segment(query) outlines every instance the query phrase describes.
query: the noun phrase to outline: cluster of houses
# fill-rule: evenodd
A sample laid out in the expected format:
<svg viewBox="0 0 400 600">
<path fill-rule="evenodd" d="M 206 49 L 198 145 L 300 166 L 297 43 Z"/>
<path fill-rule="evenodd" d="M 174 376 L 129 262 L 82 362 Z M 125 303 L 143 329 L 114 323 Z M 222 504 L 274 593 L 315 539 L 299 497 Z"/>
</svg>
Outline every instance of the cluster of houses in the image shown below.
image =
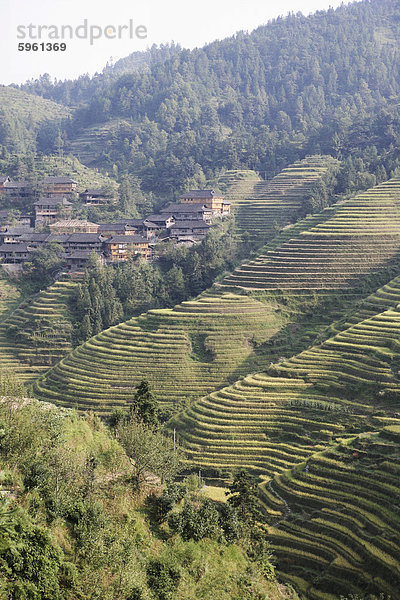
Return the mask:
<svg viewBox="0 0 400 600">
<path fill-rule="evenodd" d="M 34 212 L 30 215 L 19 215 L 17 226 L 1 225 L 2 214 L 8 211 L 0 211 L 0 260 L 3 265 L 13 265 L 16 270 L 26 262 L 39 247 L 55 241 L 64 247 L 65 269 L 73 271 L 83 270 L 93 250 L 102 261 L 114 263 L 124 261 L 133 256 L 139 256 L 145 260 L 150 260 L 154 257 L 156 245 L 171 240 L 178 244 L 192 245 L 198 243 L 206 236 L 215 217 L 223 217 L 230 214 L 230 203 L 212 190 L 193 190 L 181 196 L 179 203 L 170 203 L 156 214 L 150 215 L 143 219 L 120 219 L 113 223 L 98 224 L 72 217 L 73 203 L 68 199 L 77 189 L 77 182 L 68 177 L 48 177 L 43 182 L 41 188 L 42 194 L 33 204 Z M 13 182 L 8 178 L 0 178 L 0 192 L 9 206 L 14 198 L 20 199 L 33 192 L 28 181 Z M 94 206 L 104 204 L 106 199 L 101 189 L 87 189 L 78 195 L 82 203 Z M 47 229 L 46 233 L 38 232 L 37 229 Z"/>
</svg>

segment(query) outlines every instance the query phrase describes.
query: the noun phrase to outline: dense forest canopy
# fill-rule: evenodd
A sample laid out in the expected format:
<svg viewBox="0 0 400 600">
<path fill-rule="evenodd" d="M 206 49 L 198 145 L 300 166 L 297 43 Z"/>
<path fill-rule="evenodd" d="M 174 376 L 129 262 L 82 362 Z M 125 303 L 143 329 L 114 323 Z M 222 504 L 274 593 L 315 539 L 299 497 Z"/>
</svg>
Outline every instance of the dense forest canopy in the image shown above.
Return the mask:
<svg viewBox="0 0 400 600">
<path fill-rule="evenodd" d="M 86 164 L 100 168 L 118 180 L 128 174 L 140 177 L 144 191 L 167 197 L 189 187 L 200 186 L 226 168 L 250 167 L 257 170 L 265 177 L 270 177 L 286 165 L 308 154 L 322 152 L 346 159 L 351 154 L 361 161 L 355 171 L 367 171 L 381 181 L 398 167 L 399 116 L 398 99 L 400 91 L 399 58 L 400 5 L 398 0 L 365 0 L 305 17 L 300 13 L 278 18 L 250 33 L 240 32 L 230 38 L 190 51 L 173 44 L 150 48 L 146 53 L 134 53 L 91 78 L 85 75 L 74 81 L 54 81 L 47 75 L 20 87 L 25 91 L 74 108 L 71 118 L 50 118 L 36 129 L 36 144 L 32 142 L 30 150 L 46 153 L 72 152 Z M 27 126 L 12 115 L 5 105 L 1 119 L 0 142 L 4 151 L 18 149 Z"/>
</svg>

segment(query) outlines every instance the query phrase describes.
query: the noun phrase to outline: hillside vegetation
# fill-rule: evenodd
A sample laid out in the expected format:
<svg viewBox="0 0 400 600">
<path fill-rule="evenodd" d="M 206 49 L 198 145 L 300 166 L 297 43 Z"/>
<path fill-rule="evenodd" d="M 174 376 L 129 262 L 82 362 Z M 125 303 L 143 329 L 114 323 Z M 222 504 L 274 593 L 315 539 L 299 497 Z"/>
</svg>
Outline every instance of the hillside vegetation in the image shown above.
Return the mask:
<svg viewBox="0 0 400 600">
<path fill-rule="evenodd" d="M 22 153 L 36 149 L 36 139 L 40 128 L 52 123 L 60 127 L 60 122 L 70 117 L 71 114 L 68 108 L 49 100 L 44 99 L 10 87 L 0 86 L 0 145 L 14 152 Z"/>
<path fill-rule="evenodd" d="M 194 301 L 185 302 L 169 310 L 153 310 L 129 321 L 98 334 L 61 361 L 46 377 L 35 384 L 35 393 L 42 399 L 50 400 L 68 406 L 76 403 L 81 408 L 95 408 L 105 413 L 114 405 L 124 404 L 134 393 L 134 385 L 144 377 L 151 382 L 159 398 L 170 405 L 200 396 L 261 366 L 258 348 L 287 324 L 288 315 L 278 310 L 275 303 L 262 303 L 254 299 L 234 294 L 220 294 L 204 294 Z M 258 242 L 274 235 L 274 224 L 279 220 L 281 226 L 296 218 L 303 202 L 308 201 L 312 185 L 322 181 L 334 159 L 310 159 L 279 176 L 266 187 L 265 196 L 252 193 L 245 203 L 248 211 L 256 210 L 266 230 L 262 234 L 257 217 L 253 218 L 255 236 Z M 240 202 L 236 219 L 240 227 L 243 219 Z"/>
<path fill-rule="evenodd" d="M 252 168 L 271 177 L 285 166 L 310 153 L 328 153 L 338 157 L 356 157 L 366 165 L 368 174 L 382 181 L 399 165 L 398 147 L 399 137 L 399 8 L 396 0 L 374 0 L 354 3 L 305 17 L 300 13 L 277 19 L 249 33 L 241 32 L 230 38 L 190 51 L 174 47 L 162 49 L 163 58 L 149 61 L 147 69 L 128 68 L 121 76 L 111 76 L 109 71 L 90 80 L 86 78 L 62 84 L 45 79 L 30 84 L 24 88 L 68 105 L 77 97 L 84 103 L 74 114 L 73 121 L 62 133 L 68 148 L 80 148 L 81 158 L 109 172 L 115 167 L 119 174 L 130 173 L 142 179 L 144 190 L 165 196 L 216 177 L 224 169 Z M 90 143 L 92 147 L 87 153 L 84 147 Z M 46 152 L 46 144 L 39 147 Z"/>
<path fill-rule="evenodd" d="M 69 600 L 184 600 L 210 599 L 216 592 L 222 600 L 271 599 L 296 600 L 296 593 L 276 582 L 269 549 L 256 557 L 252 540 L 241 527 L 237 512 L 203 498 L 190 478 L 181 484 L 160 485 L 159 477 L 175 471 L 165 468 L 165 455 L 173 456 L 172 444 L 157 431 L 132 420 L 116 433 L 92 415 L 82 418 L 70 411 L 61 411 L 53 406 L 7 396 L 1 399 L 0 408 L 0 597 L 12 599 Z M 157 447 L 151 463 L 153 474 L 135 484 L 134 467 L 139 460 L 148 460 L 150 446 Z M 188 514 L 203 527 L 178 533 L 173 527 L 174 519 L 165 519 L 174 505 L 175 520 Z M 142 444 L 134 464 L 120 432 L 140 432 Z M 163 500 L 169 500 L 168 507 L 160 516 L 157 511 Z M 2 387 L 2 393 L 10 393 L 10 387 Z M 172 503 L 168 495 L 175 494 Z"/>
</svg>

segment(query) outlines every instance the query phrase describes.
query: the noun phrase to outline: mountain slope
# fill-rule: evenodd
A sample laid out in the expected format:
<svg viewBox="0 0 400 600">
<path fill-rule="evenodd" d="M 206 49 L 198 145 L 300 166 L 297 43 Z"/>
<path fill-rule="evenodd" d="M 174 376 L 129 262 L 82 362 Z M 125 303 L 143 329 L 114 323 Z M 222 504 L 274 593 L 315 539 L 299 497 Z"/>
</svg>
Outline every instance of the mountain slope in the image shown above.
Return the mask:
<svg viewBox="0 0 400 600">
<path fill-rule="evenodd" d="M 279 569 L 286 581 L 292 581 L 305 597 L 315 600 L 335 600 L 339 594 L 388 594 L 394 600 L 400 598 L 400 575 L 399 460 L 400 427 L 398 423 L 384 427 L 379 434 L 367 434 L 333 447 L 324 453 L 314 455 L 300 466 L 277 477 L 266 487 L 268 494 L 264 496 L 271 525 L 268 530 L 268 537 L 278 558 Z M 279 502 L 279 498 L 285 499 L 286 504 Z"/>
<path fill-rule="evenodd" d="M 41 398 L 68 405 L 76 404 L 83 408 L 96 408 L 103 413 L 113 406 L 128 403 L 135 393 L 135 386 L 143 377 L 150 380 L 160 400 L 171 405 L 189 398 L 195 398 L 262 366 L 264 358 L 258 349 L 288 323 L 288 315 L 277 306 L 276 302 L 263 303 L 244 295 L 217 292 L 203 294 L 194 301 L 184 302 L 173 309 L 153 310 L 107 330 L 95 336 L 64 359 L 35 385 L 35 393 Z M 260 230 L 265 238 L 272 237 L 273 225 L 277 218 L 284 224 L 294 218 L 302 201 L 309 196 L 311 182 L 322 181 L 332 160 L 328 157 L 325 164 L 322 158 L 317 165 L 310 160 L 303 163 L 300 174 L 296 168 L 293 175 L 286 173 L 267 184 L 265 198 L 261 194 L 254 199 L 254 192 L 246 205 L 250 211 L 253 205 L 266 231 L 261 229 L 256 216 L 254 220 L 255 231 L 259 236 Z M 237 218 L 240 226 L 240 209 Z"/>
<path fill-rule="evenodd" d="M 56 103 L 10 87 L 0 86 L 0 144 L 15 152 L 30 152 L 36 149 L 37 137 L 40 127 L 51 126 L 61 128 L 61 122 L 69 118 L 72 114 L 67 107 Z"/>
</svg>

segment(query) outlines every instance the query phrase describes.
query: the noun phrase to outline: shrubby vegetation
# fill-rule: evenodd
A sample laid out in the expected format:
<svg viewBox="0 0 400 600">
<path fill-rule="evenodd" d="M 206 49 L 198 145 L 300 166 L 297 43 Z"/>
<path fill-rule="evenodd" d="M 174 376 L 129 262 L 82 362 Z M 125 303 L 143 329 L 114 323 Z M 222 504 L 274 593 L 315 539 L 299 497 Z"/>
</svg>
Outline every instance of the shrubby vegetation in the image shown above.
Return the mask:
<svg viewBox="0 0 400 600">
<path fill-rule="evenodd" d="M 251 555 L 239 534 L 224 536 L 215 526 L 216 514 L 230 524 L 229 531 L 238 529 L 237 520 L 227 508 L 200 498 L 200 491 L 194 493 L 190 478 L 180 484 L 170 482 L 164 491 L 156 476 L 163 473 L 155 463 L 151 463 L 151 485 L 135 469 L 141 456 L 133 455 L 122 431 L 142 429 L 142 436 L 150 441 L 163 434 L 159 426 L 150 427 L 134 412 L 110 430 L 92 413 L 83 418 L 70 411 L 61 411 L 53 406 L 7 396 L 0 403 L 0 488 L 2 497 L 0 508 L 0 595 L 11 600 L 101 600 L 164 599 L 189 600 L 217 593 L 222 600 L 247 599 L 268 599 L 278 593 L 274 578 L 266 573 Z M 174 495 L 174 513 L 186 515 L 191 507 L 200 515 L 204 526 L 200 536 L 180 533 L 155 515 L 155 507 L 163 503 L 168 495 Z M 9 377 L 5 393 L 15 393 L 18 387 Z M 295 594 L 280 587 L 281 598 L 295 598 Z M 138 400 L 146 396 L 146 389 L 138 389 Z M 162 458 L 175 451 L 163 448 Z M 178 466 L 168 472 L 170 478 Z"/>
</svg>

